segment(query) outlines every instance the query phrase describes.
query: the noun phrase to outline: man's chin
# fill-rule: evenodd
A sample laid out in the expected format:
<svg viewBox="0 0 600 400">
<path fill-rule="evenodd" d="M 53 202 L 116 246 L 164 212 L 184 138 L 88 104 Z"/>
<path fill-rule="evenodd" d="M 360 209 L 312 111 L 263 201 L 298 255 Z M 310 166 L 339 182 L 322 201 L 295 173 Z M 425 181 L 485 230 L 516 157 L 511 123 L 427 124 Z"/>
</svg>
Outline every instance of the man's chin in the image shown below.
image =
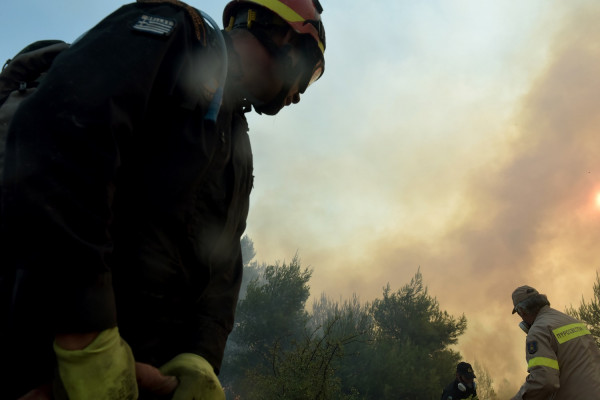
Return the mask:
<svg viewBox="0 0 600 400">
<path fill-rule="evenodd" d="M 253 105 L 255 111 L 260 114 L 272 115 L 276 115 L 284 106 L 283 102 L 278 104 L 271 104 Z"/>
<path fill-rule="evenodd" d="M 276 115 L 285 105 L 286 99 L 289 89 L 283 89 L 270 100 L 265 102 L 259 101 L 252 101 L 253 106 L 256 112 L 260 114 L 272 115 Z"/>
</svg>

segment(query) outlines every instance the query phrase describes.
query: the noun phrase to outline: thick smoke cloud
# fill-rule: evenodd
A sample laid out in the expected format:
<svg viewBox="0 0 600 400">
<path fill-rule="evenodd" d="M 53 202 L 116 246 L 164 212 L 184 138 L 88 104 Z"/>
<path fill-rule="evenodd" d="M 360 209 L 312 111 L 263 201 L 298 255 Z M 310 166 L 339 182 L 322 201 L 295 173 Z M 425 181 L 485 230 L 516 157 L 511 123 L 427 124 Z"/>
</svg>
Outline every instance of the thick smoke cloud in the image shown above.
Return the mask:
<svg viewBox="0 0 600 400">
<path fill-rule="evenodd" d="M 313 97 L 328 96 L 332 99 L 328 117 L 336 119 L 336 125 L 322 117 L 308 122 L 299 117 L 293 124 L 323 138 L 311 147 L 304 135 L 269 137 L 270 145 L 290 152 L 268 156 L 268 168 L 257 158 L 259 172 L 269 169 L 254 200 L 249 234 L 255 240 L 260 259 L 289 258 L 298 250 L 303 261 L 315 269 L 311 286 L 314 297 L 324 292 L 334 297 L 356 293 L 366 302 L 380 295 L 385 283 L 398 290 L 420 268 L 431 293 L 454 315 L 466 314 L 469 322 L 468 331 L 457 346 L 466 359 L 483 365 L 498 385 L 515 391 L 525 375 L 524 335 L 517 326 L 519 318 L 511 314 L 510 294 L 515 287 L 528 283 L 548 295 L 553 306 L 560 310 L 591 296 L 592 283 L 600 266 L 597 250 L 600 231 L 600 210 L 594 200 L 600 189 L 600 49 L 593 38 L 600 37 L 598 6 L 579 2 L 577 6 L 547 20 L 561 23 L 559 31 L 538 27 L 530 43 L 514 43 L 513 59 L 496 60 L 506 70 L 526 68 L 517 57 L 527 58 L 527 44 L 545 43 L 548 47 L 528 51 L 536 74 L 521 73 L 509 84 L 510 73 L 497 71 L 499 82 L 491 83 L 482 75 L 473 81 L 457 72 L 462 64 L 449 66 L 456 75 L 429 75 L 425 66 L 420 76 L 410 57 L 392 65 L 380 59 L 338 97 L 318 91 Z M 349 107 L 343 116 L 344 97 L 359 100 L 365 92 L 368 99 L 378 99 L 378 107 Z M 377 76 L 386 78 L 385 84 L 371 84 Z M 292 187 L 278 192 L 280 182 L 286 182 Z M 417 79 L 417 85 L 406 85 L 406 77 Z M 520 88 L 513 82 L 528 77 Z M 316 114 L 328 109 L 309 109 Z M 351 110 L 360 110 L 359 118 Z"/>
</svg>

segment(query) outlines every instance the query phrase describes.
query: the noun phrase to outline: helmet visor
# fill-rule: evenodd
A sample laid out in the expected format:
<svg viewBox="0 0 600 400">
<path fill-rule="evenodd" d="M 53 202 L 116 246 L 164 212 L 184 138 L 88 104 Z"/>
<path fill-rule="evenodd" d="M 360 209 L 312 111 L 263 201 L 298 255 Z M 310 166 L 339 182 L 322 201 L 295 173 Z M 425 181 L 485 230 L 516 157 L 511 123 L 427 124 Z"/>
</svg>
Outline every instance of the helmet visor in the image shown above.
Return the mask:
<svg viewBox="0 0 600 400">
<path fill-rule="evenodd" d="M 303 87 L 303 92 L 309 86 L 321 77 L 324 72 L 324 63 L 320 60 L 314 68 L 312 74 L 311 74 L 307 84 Z"/>
<path fill-rule="evenodd" d="M 300 55 L 300 61 L 296 67 L 300 69 L 300 75 L 299 87 L 300 93 L 304 93 L 305 89 L 321 77 L 324 72 L 324 61 L 323 54 L 315 44 L 313 40 L 308 39 L 308 35 L 302 35 L 302 40 L 294 46 L 298 51 Z"/>
<path fill-rule="evenodd" d="M 283 81 L 290 87 L 297 84 L 299 93 L 303 93 L 310 85 L 320 78 L 324 71 L 324 64 L 321 58 L 316 60 L 312 57 L 306 57 L 306 53 L 301 52 L 296 49 L 292 50 L 288 47 L 287 51 L 283 51 L 279 59 L 279 75 Z M 290 52 L 295 53 L 295 57 L 290 55 Z"/>
</svg>

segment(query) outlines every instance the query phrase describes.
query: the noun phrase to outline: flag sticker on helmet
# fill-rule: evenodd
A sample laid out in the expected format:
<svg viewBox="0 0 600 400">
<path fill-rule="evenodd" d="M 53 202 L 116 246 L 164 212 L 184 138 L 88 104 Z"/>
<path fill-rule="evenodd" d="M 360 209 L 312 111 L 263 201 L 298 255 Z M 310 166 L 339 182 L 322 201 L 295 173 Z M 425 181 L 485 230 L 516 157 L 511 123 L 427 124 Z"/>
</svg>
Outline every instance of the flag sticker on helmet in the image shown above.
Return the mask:
<svg viewBox="0 0 600 400">
<path fill-rule="evenodd" d="M 174 29 L 176 24 L 175 20 L 163 17 L 155 16 L 144 14 L 137 21 L 132 27 L 134 30 L 161 36 L 169 36 Z"/>
</svg>

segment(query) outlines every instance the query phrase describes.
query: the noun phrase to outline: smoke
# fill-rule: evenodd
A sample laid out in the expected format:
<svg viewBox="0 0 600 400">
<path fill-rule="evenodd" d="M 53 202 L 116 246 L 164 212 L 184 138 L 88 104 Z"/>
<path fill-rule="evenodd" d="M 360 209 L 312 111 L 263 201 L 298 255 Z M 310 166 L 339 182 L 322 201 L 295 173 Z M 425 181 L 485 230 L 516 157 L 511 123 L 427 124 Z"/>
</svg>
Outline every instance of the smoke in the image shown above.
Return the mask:
<svg viewBox="0 0 600 400">
<path fill-rule="evenodd" d="M 448 276 L 448 271 L 454 271 L 452 282 L 434 282 L 431 293 L 439 293 L 443 303 L 456 310 L 463 310 L 469 320 L 469 331 L 459 346 L 464 356 L 478 358 L 498 381 L 517 382 L 524 374 L 523 336 L 516 325 L 520 320 L 510 314 L 510 292 L 519 285 L 528 284 L 547 294 L 553 306 L 560 310 L 571 304 L 578 304 L 583 293 L 590 295 L 595 272 L 600 266 L 597 253 L 597 242 L 600 237 L 599 216 L 600 211 L 594 201 L 600 187 L 600 113 L 600 47 L 593 39 L 600 34 L 598 23 L 599 9 L 591 7 L 572 17 L 571 23 L 557 37 L 551 61 L 533 84 L 528 95 L 524 97 L 514 120 L 519 132 L 506 143 L 505 154 L 509 155 L 502 165 L 478 171 L 467 188 L 471 206 L 467 219 L 444 237 L 447 250 L 422 270 L 425 280 L 431 274 Z"/>
<path fill-rule="evenodd" d="M 258 260 L 290 259 L 298 251 L 304 265 L 314 268 L 310 294 L 317 298 L 323 291 L 331 297 L 357 293 L 364 302 L 380 296 L 387 282 L 396 291 L 420 269 L 430 293 L 453 315 L 466 314 L 469 328 L 456 347 L 467 361 L 478 360 L 503 393 L 515 392 L 526 376 L 523 334 L 518 327 L 519 317 L 511 314 L 511 291 L 525 283 L 548 295 L 553 307 L 559 310 L 592 296 L 592 285 L 600 265 L 596 251 L 600 232 L 600 210 L 594 201 L 600 187 L 600 47 L 594 38 L 600 37 L 600 7 L 593 2 L 579 1 L 564 14 L 554 16 L 552 29 L 537 29 L 536 43 L 552 43 L 546 48 L 531 49 L 513 37 L 513 61 L 498 59 L 497 82 L 471 68 L 468 57 L 457 65 L 448 65 L 454 75 L 438 75 L 447 67 L 429 51 L 427 65 L 413 63 L 418 57 L 408 53 L 399 63 L 389 59 L 371 62 L 361 74 L 353 72 L 352 85 L 343 86 L 339 80 L 327 91 L 327 73 L 309 101 L 323 97 L 332 101 L 326 106 L 298 105 L 306 108 L 289 117 L 298 133 L 283 132 L 268 138 L 269 146 L 255 140 L 257 175 L 249 234 L 256 244 Z M 521 70 L 526 63 L 541 65 L 534 76 Z M 260 155 L 274 148 L 287 151 Z M 318 119 L 301 115 L 327 115 Z M 527 77 L 524 86 L 514 83 Z M 456 73 L 464 66 L 469 73 Z M 384 77 L 385 83 L 371 84 Z"/>
</svg>

